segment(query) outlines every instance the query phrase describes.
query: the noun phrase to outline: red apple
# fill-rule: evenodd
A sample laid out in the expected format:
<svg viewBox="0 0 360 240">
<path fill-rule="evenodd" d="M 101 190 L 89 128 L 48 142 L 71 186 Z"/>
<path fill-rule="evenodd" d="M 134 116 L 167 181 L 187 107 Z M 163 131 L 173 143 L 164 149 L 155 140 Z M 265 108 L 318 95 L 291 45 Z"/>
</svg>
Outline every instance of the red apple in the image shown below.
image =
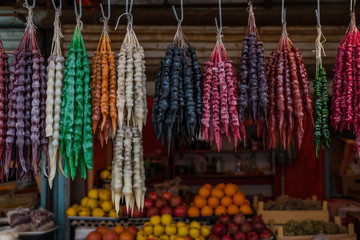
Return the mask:
<svg viewBox="0 0 360 240">
<path fill-rule="evenodd" d="M 166 200 L 162 199 L 163 198 L 158 198 L 155 202 L 155 206 L 160 209 L 166 206 L 167 204 Z"/>
<path fill-rule="evenodd" d="M 102 238 L 102 234 L 100 232 L 96 231 L 93 231 L 91 232 L 87 235 L 86 240 L 98 240 Z"/>
<path fill-rule="evenodd" d="M 231 236 L 228 234 L 224 235 L 223 235 L 221 239 L 222 240 L 232 240 Z"/>
<path fill-rule="evenodd" d="M 212 235 L 209 235 L 208 240 L 221 240 L 220 237 L 214 234 L 210 234 Z"/>
<path fill-rule="evenodd" d="M 114 230 L 110 230 L 106 232 L 102 235 L 102 239 L 105 240 L 118 240 L 118 235 Z"/>
<path fill-rule="evenodd" d="M 240 226 L 240 230 L 245 233 L 247 233 L 251 231 L 251 225 L 246 221 L 245 223 Z"/>
<path fill-rule="evenodd" d="M 271 231 L 269 230 L 271 229 L 266 228 L 260 235 L 260 239 L 271 239 L 273 235 Z"/>
<path fill-rule="evenodd" d="M 128 226 L 125 231 L 130 233 L 134 235 L 135 237 L 138 231 L 138 228 L 134 226 Z"/>
<path fill-rule="evenodd" d="M 225 234 L 226 234 L 226 227 L 224 225 L 220 224 L 215 224 L 213 228 L 212 227 L 212 231 L 215 235 L 222 236 Z"/>
<path fill-rule="evenodd" d="M 176 207 L 182 205 L 183 201 L 181 197 L 179 196 L 172 196 L 169 201 L 171 207 Z"/>
<path fill-rule="evenodd" d="M 259 238 L 257 233 L 255 232 L 249 232 L 247 235 L 247 239 L 250 240 L 258 240 Z"/>
<path fill-rule="evenodd" d="M 259 233 L 263 232 L 266 227 L 263 221 L 262 220 L 260 221 L 255 221 L 251 223 L 251 226 L 253 230 L 254 231 L 258 233 Z"/>
<path fill-rule="evenodd" d="M 230 222 L 227 227 L 227 230 L 228 234 L 232 235 L 239 231 L 239 227 L 236 223 Z"/>
<path fill-rule="evenodd" d="M 158 193 L 156 192 L 150 192 L 149 194 L 149 198 L 153 200 L 154 201 L 156 201 L 159 197 Z"/>
<path fill-rule="evenodd" d="M 137 206 L 138 205 L 135 205 L 132 213 L 132 217 L 135 218 L 141 218 L 145 217 L 146 213 L 145 215 L 145 210 L 141 211 L 140 212 Z"/>
<path fill-rule="evenodd" d="M 173 215 L 173 209 L 171 207 L 167 206 L 163 207 L 160 211 L 160 214 L 161 216 L 165 214 Z"/>
<path fill-rule="evenodd" d="M 183 205 L 181 206 L 177 206 L 174 211 L 174 216 L 177 217 L 186 217 L 187 211 L 187 207 Z"/>
<path fill-rule="evenodd" d="M 144 201 L 144 208 L 147 209 L 154 206 L 154 201 L 153 200 L 149 198 L 145 198 Z"/>
<path fill-rule="evenodd" d="M 241 225 L 245 222 L 246 218 L 242 213 L 238 213 L 240 214 L 236 214 L 233 218 L 233 220 L 236 224 Z"/>
<path fill-rule="evenodd" d="M 159 209 L 155 207 L 151 207 L 147 210 L 146 215 L 147 217 L 151 217 L 157 215 L 159 215 Z"/>
<path fill-rule="evenodd" d="M 161 198 L 166 199 L 164 200 L 169 201 L 172 196 L 172 193 L 170 191 L 166 191 L 162 193 Z"/>
<path fill-rule="evenodd" d="M 227 225 L 230 221 L 230 216 L 228 215 L 222 215 L 218 218 L 218 222 L 221 224 Z"/>
<path fill-rule="evenodd" d="M 233 237 L 233 240 L 246 240 L 246 234 L 242 232 L 236 232 Z"/>
</svg>

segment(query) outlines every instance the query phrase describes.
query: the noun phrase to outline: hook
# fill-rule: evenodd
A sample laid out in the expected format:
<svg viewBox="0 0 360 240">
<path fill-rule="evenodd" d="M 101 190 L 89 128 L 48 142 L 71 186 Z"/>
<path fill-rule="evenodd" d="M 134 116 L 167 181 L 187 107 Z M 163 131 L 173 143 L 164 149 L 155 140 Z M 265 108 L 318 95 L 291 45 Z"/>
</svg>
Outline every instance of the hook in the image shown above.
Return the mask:
<svg viewBox="0 0 360 240">
<path fill-rule="evenodd" d="M 282 6 L 281 19 L 281 23 L 284 25 L 286 22 L 286 9 L 284 7 L 284 0 L 282 0 Z"/>
<path fill-rule="evenodd" d="M 121 18 L 123 16 L 127 15 L 130 20 L 131 26 L 133 23 L 133 17 L 131 13 L 124 13 L 122 14 L 118 17 L 118 18 L 115 28 L 116 31 L 118 26 L 118 25 Z"/>
<path fill-rule="evenodd" d="M 182 23 L 183 19 L 183 0 L 180 0 L 181 15 L 181 19 L 179 19 L 174 5 L 172 7 L 175 17 L 178 22 L 178 23 Z"/>
<path fill-rule="evenodd" d="M 28 0 L 25 0 L 25 4 L 27 7 L 34 8 L 35 6 L 35 0 L 33 0 L 33 4 L 31 6 L 28 4 Z"/>
<path fill-rule="evenodd" d="M 221 0 L 217 1 L 219 2 L 219 18 L 220 28 L 218 25 L 217 18 L 215 18 L 215 22 L 216 28 L 218 33 L 221 33 L 222 31 L 222 15 L 221 4 Z"/>
<path fill-rule="evenodd" d="M 76 18 L 81 18 L 82 16 L 82 0 L 79 0 L 79 10 L 80 8 L 79 14 L 77 10 L 77 5 L 76 0 L 74 0 L 74 7 Z"/>
<path fill-rule="evenodd" d="M 100 7 L 103 18 L 103 19 L 108 20 L 110 19 L 110 0 L 108 0 L 108 15 L 106 18 L 105 16 L 103 8 L 102 3 L 100 3 Z"/>
<path fill-rule="evenodd" d="M 55 10 L 62 10 L 62 0 L 59 0 L 59 7 L 57 8 L 54 0 L 52 0 L 52 3 Z"/>
<path fill-rule="evenodd" d="M 125 9 L 126 7 L 125 11 L 126 9 L 125 13 L 131 14 L 132 9 L 133 5 L 133 0 L 130 1 L 130 6 L 129 8 L 128 0 L 126 0 L 126 2 Z"/>
</svg>

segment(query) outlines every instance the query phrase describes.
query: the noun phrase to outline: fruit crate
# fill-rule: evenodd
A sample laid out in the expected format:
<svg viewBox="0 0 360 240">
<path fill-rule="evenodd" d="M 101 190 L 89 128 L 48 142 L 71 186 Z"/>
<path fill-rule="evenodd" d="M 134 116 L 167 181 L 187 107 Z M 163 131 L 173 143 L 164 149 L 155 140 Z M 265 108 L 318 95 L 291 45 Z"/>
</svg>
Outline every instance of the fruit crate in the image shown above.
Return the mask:
<svg viewBox="0 0 360 240">
<path fill-rule="evenodd" d="M 357 240 L 357 236 L 354 232 L 354 226 L 353 224 L 349 224 L 348 227 L 348 234 L 337 234 L 327 235 L 325 236 L 329 239 L 327 240 Z M 283 227 L 281 226 L 280 225 L 277 229 L 277 240 L 313 240 L 315 235 L 291 236 L 284 236 L 283 231 Z M 335 216 L 335 222 L 340 225 L 340 218 L 336 218 Z"/>
<path fill-rule="evenodd" d="M 328 222 L 329 220 L 329 215 L 328 206 L 326 201 L 323 201 L 322 206 L 322 210 L 264 210 L 264 201 L 259 201 L 257 209 L 257 213 L 258 215 L 262 215 L 263 219 L 263 221 L 267 224 L 271 224 L 269 223 L 273 222 L 278 225 L 279 224 L 284 224 L 290 220 L 294 220 L 301 221 L 309 219 L 315 220 L 319 220 Z"/>
</svg>

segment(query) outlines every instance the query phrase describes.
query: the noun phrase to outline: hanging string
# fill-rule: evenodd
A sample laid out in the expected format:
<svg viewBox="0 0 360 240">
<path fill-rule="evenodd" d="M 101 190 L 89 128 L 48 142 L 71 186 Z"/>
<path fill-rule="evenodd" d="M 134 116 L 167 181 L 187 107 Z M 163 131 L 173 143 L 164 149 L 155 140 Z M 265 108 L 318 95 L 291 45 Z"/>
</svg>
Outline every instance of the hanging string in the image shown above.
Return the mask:
<svg viewBox="0 0 360 240">
<path fill-rule="evenodd" d="M 326 56 L 323 44 L 326 40 L 322 32 L 320 21 L 320 0 L 317 0 L 317 9 L 315 10 L 317 22 L 317 27 L 316 25 L 317 31 L 317 37 L 315 41 L 316 51 L 315 49 L 316 57 L 316 69 L 318 69 L 322 63 L 322 53 L 325 57 Z"/>
<path fill-rule="evenodd" d="M 103 22 L 103 28 L 102 33 L 109 39 L 110 39 L 108 33 L 109 33 L 109 29 L 108 22 L 110 18 L 110 0 L 108 0 L 108 14 L 109 15 L 105 16 L 102 3 L 100 3 L 100 7 L 102 15 L 102 19 L 101 17 L 100 22 Z"/>
<path fill-rule="evenodd" d="M 83 28 L 83 22 L 81 21 L 82 13 L 82 0 L 79 0 L 79 13 L 77 10 L 77 5 L 76 0 L 74 0 L 74 7 L 76 19 L 76 25 L 80 30 L 80 32 Z"/>
<path fill-rule="evenodd" d="M 62 56 L 61 49 L 61 38 L 63 38 L 64 37 L 61 31 L 61 24 L 60 22 L 61 10 L 62 9 L 58 8 L 56 10 L 55 8 L 55 13 L 54 28 L 54 34 L 52 42 L 52 48 L 51 55 L 55 55 Z"/>
</svg>

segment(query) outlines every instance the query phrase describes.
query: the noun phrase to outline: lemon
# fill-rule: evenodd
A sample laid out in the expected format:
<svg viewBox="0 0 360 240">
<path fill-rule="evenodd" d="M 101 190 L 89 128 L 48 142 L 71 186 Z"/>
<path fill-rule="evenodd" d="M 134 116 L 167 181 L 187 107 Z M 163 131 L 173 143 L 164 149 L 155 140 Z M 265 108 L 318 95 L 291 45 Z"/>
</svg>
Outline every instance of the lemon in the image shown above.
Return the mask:
<svg viewBox="0 0 360 240">
<path fill-rule="evenodd" d="M 169 237 L 167 235 L 163 235 L 159 237 L 159 240 L 169 240 Z"/>
<path fill-rule="evenodd" d="M 177 228 L 184 226 L 186 226 L 185 222 L 177 222 L 176 225 Z"/>
<path fill-rule="evenodd" d="M 171 236 L 176 234 L 176 229 L 177 231 L 176 225 L 173 223 L 168 225 L 165 227 L 165 233 L 170 236 Z"/>
<path fill-rule="evenodd" d="M 79 212 L 79 214 L 77 215 L 85 217 L 90 216 L 90 210 L 86 208 L 82 208 Z"/>
<path fill-rule="evenodd" d="M 155 236 L 159 236 L 163 235 L 164 231 L 164 226 L 160 225 L 155 225 L 154 229 L 153 232 L 154 230 L 154 234 Z"/>
<path fill-rule="evenodd" d="M 152 223 L 149 221 L 146 222 L 142 225 L 144 226 L 148 226 L 148 225 L 152 226 Z"/>
<path fill-rule="evenodd" d="M 161 216 L 161 224 L 165 226 L 169 225 L 172 221 L 172 216 L 168 214 L 165 214 Z"/>
<path fill-rule="evenodd" d="M 115 209 L 111 209 L 111 211 L 109 213 L 109 217 L 114 218 L 118 217 L 117 216 L 116 211 Z"/>
<path fill-rule="evenodd" d="M 199 236 L 198 239 L 203 240 L 205 240 L 205 237 L 201 236 Z"/>
<path fill-rule="evenodd" d="M 200 236 L 200 232 L 199 229 L 195 228 L 191 228 L 189 232 L 190 237 L 194 239 L 198 238 Z"/>
<path fill-rule="evenodd" d="M 75 209 L 78 209 L 79 207 L 79 205 L 77 204 L 73 204 L 71 207 Z"/>
<path fill-rule="evenodd" d="M 80 205 L 84 207 L 87 207 L 87 205 L 89 198 L 87 197 L 83 197 L 85 198 L 82 198 Z"/>
<path fill-rule="evenodd" d="M 188 228 L 186 226 L 182 226 L 178 228 L 178 235 L 182 237 L 185 236 L 187 236 L 189 231 L 188 232 Z"/>
<path fill-rule="evenodd" d="M 88 193 L 88 197 L 91 199 L 98 199 L 98 190 L 94 189 L 90 190 Z"/>
<path fill-rule="evenodd" d="M 109 212 L 112 208 L 113 210 L 113 205 L 111 201 L 105 201 L 101 204 L 101 208 L 106 212 Z"/>
<path fill-rule="evenodd" d="M 177 240 L 184 240 L 184 238 L 179 236 L 178 236 L 174 239 Z"/>
<path fill-rule="evenodd" d="M 139 231 L 136 236 L 136 239 L 139 240 L 147 240 L 147 238 L 143 233 L 139 233 Z"/>
<path fill-rule="evenodd" d="M 101 208 L 95 208 L 92 212 L 92 216 L 95 217 L 103 217 L 105 213 Z"/>
<path fill-rule="evenodd" d="M 95 199 L 89 199 L 87 203 L 87 207 L 88 207 L 92 209 L 94 209 L 98 207 L 98 201 Z"/>
<path fill-rule="evenodd" d="M 104 179 L 109 178 L 107 177 L 112 174 L 111 173 L 109 170 L 102 170 L 100 173 L 100 178 L 102 179 Z"/>
<path fill-rule="evenodd" d="M 106 189 L 101 189 L 99 192 L 99 199 L 102 201 L 106 201 L 111 199 L 111 194 L 110 190 Z"/>
<path fill-rule="evenodd" d="M 197 221 L 192 221 L 190 224 L 190 228 L 195 228 L 200 229 L 201 227 L 200 223 Z"/>
<path fill-rule="evenodd" d="M 150 219 L 150 221 L 152 225 L 156 225 L 160 224 L 161 220 L 160 216 L 152 216 Z"/>
<path fill-rule="evenodd" d="M 153 235 L 149 235 L 147 239 L 150 240 L 157 240 L 157 237 Z"/>
<path fill-rule="evenodd" d="M 66 214 L 68 216 L 76 216 L 77 214 L 77 209 L 72 207 L 71 207 L 67 209 Z"/>
<path fill-rule="evenodd" d="M 208 226 L 202 226 L 201 229 L 201 235 L 206 238 L 207 237 L 210 235 L 211 231 L 210 227 Z"/>
<path fill-rule="evenodd" d="M 170 235 L 170 239 L 168 240 L 174 240 L 178 237 L 175 235 Z"/>
<path fill-rule="evenodd" d="M 147 224 L 149 225 L 144 225 L 143 230 L 144 234 L 147 235 L 151 235 L 153 232 L 153 228 L 151 224 Z"/>
</svg>

